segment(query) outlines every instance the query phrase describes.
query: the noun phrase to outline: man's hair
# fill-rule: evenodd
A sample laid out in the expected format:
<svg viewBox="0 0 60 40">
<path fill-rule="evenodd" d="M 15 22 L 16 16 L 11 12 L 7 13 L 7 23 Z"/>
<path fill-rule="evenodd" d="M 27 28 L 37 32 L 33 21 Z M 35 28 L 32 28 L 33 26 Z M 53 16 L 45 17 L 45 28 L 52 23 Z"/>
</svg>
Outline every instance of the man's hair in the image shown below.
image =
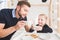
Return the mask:
<svg viewBox="0 0 60 40">
<path fill-rule="evenodd" d="M 26 1 L 18 1 L 17 5 L 21 6 L 24 5 L 28 5 L 26 6 L 31 7 L 30 3 Z"/>
</svg>

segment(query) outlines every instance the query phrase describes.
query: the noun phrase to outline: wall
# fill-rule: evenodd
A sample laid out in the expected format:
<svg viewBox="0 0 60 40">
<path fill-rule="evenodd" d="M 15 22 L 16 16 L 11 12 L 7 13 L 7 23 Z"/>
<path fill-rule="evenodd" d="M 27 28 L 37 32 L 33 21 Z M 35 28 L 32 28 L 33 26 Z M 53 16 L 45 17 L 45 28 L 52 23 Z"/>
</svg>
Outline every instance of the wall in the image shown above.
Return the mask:
<svg viewBox="0 0 60 40">
<path fill-rule="evenodd" d="M 60 32 L 60 0 L 58 0 L 58 9 L 57 7 L 58 11 L 58 15 L 57 13 L 58 18 L 57 22 L 58 26 L 57 30 L 59 34 Z"/>
<path fill-rule="evenodd" d="M 60 0 L 48 0 L 45 2 L 44 3 L 40 0 L 36 1 L 38 0 L 29 0 L 27 1 L 31 3 L 31 7 L 29 12 L 28 15 L 28 19 L 31 20 L 32 20 L 36 23 L 37 23 L 37 19 L 38 15 L 42 13 L 46 14 L 49 18 L 49 20 L 47 22 L 48 25 L 59 32 L 60 34 L 60 24 L 59 26 L 60 22 L 60 13 L 59 15 L 60 11 L 59 12 L 60 8 Z M 21 0 L 16 1 L 18 0 L 0 0 L 0 10 L 4 8 L 15 8 L 18 1 L 19 1 Z"/>
</svg>

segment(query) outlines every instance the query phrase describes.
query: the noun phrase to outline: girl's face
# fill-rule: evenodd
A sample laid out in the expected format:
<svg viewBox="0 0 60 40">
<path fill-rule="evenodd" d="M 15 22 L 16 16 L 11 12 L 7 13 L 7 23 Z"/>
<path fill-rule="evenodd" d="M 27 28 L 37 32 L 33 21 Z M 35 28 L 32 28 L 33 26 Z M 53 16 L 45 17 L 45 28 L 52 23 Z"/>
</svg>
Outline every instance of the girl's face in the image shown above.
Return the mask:
<svg viewBox="0 0 60 40">
<path fill-rule="evenodd" d="M 46 18 L 43 16 L 39 16 L 38 19 L 38 23 L 41 27 L 42 26 L 46 23 Z"/>
</svg>

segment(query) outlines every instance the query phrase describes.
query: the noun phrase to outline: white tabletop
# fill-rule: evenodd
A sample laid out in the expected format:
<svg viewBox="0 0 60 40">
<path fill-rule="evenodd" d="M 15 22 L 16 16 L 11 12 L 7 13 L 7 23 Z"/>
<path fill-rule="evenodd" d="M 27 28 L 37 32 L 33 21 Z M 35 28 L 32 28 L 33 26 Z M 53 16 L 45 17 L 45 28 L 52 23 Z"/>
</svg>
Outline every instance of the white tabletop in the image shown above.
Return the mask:
<svg viewBox="0 0 60 40">
<path fill-rule="evenodd" d="M 60 40 L 60 38 L 57 34 L 53 33 L 36 33 L 32 32 L 34 33 L 29 33 L 24 30 L 23 29 L 25 28 L 19 30 L 12 36 L 11 40 Z M 35 34 L 39 37 L 36 38 L 32 38 L 34 37 L 30 36 L 31 34 Z M 29 36 L 26 36 L 27 35 Z"/>
</svg>

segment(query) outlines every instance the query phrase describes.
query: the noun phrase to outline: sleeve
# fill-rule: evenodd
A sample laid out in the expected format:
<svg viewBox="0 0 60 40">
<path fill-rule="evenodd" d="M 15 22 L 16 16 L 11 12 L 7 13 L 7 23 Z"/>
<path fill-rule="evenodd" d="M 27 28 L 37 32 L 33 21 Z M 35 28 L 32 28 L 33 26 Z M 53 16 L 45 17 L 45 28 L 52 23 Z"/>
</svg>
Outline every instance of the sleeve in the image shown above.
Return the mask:
<svg viewBox="0 0 60 40">
<path fill-rule="evenodd" d="M 53 31 L 51 27 L 50 29 L 49 25 L 46 29 L 46 30 L 48 33 L 52 33 Z"/>
<path fill-rule="evenodd" d="M 50 28 L 48 28 L 48 32 L 51 33 L 54 31 Z"/>
<path fill-rule="evenodd" d="M 29 32 L 33 32 L 34 31 L 31 27 L 29 31 Z"/>
<path fill-rule="evenodd" d="M 3 15 L 3 12 L 2 11 L 4 10 L 0 10 L 0 23 L 5 23 L 5 19 Z"/>
<path fill-rule="evenodd" d="M 51 28 L 47 25 L 45 25 L 44 28 L 45 32 L 48 33 L 52 33 L 53 32 L 52 28 Z"/>
</svg>

